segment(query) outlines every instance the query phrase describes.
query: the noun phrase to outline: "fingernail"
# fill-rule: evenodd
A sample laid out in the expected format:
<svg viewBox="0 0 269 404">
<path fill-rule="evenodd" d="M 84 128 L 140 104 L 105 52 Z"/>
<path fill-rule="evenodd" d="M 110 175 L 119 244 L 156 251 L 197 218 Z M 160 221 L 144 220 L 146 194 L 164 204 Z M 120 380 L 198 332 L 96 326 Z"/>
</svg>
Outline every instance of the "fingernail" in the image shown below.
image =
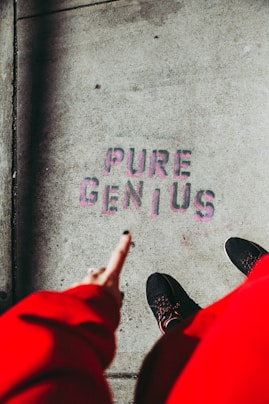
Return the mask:
<svg viewBox="0 0 269 404">
<path fill-rule="evenodd" d="M 123 235 L 125 235 L 129 234 L 129 231 L 127 230 L 123 232 Z"/>
</svg>

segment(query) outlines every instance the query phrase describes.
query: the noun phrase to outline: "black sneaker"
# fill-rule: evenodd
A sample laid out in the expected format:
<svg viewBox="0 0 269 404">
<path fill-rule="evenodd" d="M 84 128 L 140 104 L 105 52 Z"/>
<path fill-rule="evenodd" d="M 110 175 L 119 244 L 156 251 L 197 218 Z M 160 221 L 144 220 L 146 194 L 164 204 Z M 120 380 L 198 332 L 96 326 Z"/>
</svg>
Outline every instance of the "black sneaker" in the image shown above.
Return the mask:
<svg viewBox="0 0 269 404">
<path fill-rule="evenodd" d="M 147 301 L 158 323 L 160 329 L 163 334 L 166 334 L 167 329 L 178 324 L 184 319 L 200 310 L 200 306 L 193 301 L 187 294 L 179 283 L 175 279 L 168 275 L 159 273 L 155 273 L 150 275 L 147 281 L 146 287 Z"/>
<path fill-rule="evenodd" d="M 242 272 L 247 276 L 251 271 L 258 260 L 264 255 L 268 253 L 264 248 L 253 242 L 239 238 L 235 237 L 227 240 L 225 244 L 225 249 L 228 256 L 233 264 Z"/>
</svg>

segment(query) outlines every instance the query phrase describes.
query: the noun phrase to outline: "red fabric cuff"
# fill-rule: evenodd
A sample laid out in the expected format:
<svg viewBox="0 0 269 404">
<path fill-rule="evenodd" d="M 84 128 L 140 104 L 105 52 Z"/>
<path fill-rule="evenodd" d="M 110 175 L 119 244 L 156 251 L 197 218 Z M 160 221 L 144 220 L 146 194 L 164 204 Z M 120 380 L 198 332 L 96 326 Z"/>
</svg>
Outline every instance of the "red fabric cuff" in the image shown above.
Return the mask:
<svg viewBox="0 0 269 404">
<path fill-rule="evenodd" d="M 105 316 L 109 318 L 114 323 L 116 328 L 119 322 L 120 318 L 120 310 L 114 297 L 101 286 L 97 285 L 88 285 L 80 285 L 66 290 L 61 293 L 71 295 L 86 303 L 91 304 L 95 301 L 98 301 L 98 305 L 101 309 Z"/>
</svg>

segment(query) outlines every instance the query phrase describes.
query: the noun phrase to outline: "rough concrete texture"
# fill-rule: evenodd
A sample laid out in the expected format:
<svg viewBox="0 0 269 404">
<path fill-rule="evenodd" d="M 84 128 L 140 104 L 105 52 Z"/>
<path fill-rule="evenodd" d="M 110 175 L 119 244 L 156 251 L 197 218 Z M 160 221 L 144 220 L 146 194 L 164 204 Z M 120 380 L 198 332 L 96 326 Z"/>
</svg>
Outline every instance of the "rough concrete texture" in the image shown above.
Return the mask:
<svg viewBox="0 0 269 404">
<path fill-rule="evenodd" d="M 134 242 L 122 278 L 125 301 L 122 311 L 122 321 L 118 331 L 118 355 L 108 374 L 111 379 L 115 374 L 137 373 L 142 358 L 160 334 L 146 302 L 145 281 L 152 271 L 167 272 L 176 277 L 199 304 L 205 306 L 226 294 L 242 281 L 242 277 L 229 263 L 223 251 L 223 244 L 228 237 L 236 235 L 252 239 L 269 248 L 268 172 L 269 120 L 269 42 L 269 3 L 262 0 L 234 1 L 173 0 L 157 1 L 121 0 L 18 21 L 19 44 L 18 143 L 19 236 L 17 285 L 16 292 L 18 297 L 40 288 L 63 289 L 84 276 L 87 267 L 104 265 L 122 230 L 129 229 L 133 234 Z M 127 391 L 121 402 L 131 400 L 131 392 Z"/>
<path fill-rule="evenodd" d="M 116 404 L 131 404 L 133 401 L 133 393 L 135 388 L 136 378 L 135 378 L 116 377 L 118 378 L 109 378 L 108 381 L 110 384 L 113 396 L 113 402 Z"/>
<path fill-rule="evenodd" d="M 11 174 L 12 162 L 12 110 L 13 112 L 12 102 L 13 86 L 12 88 L 13 72 L 13 22 L 14 18 L 12 2 L 3 0 L 0 4 L 0 38 L 1 42 L 0 53 L 0 187 L 1 191 L 0 196 L 0 243 L 1 247 L 0 252 L 0 313 L 11 305 L 12 296 L 12 292 L 11 288 L 12 284 L 11 255 L 11 210 L 12 188 L 12 178 Z"/>
</svg>

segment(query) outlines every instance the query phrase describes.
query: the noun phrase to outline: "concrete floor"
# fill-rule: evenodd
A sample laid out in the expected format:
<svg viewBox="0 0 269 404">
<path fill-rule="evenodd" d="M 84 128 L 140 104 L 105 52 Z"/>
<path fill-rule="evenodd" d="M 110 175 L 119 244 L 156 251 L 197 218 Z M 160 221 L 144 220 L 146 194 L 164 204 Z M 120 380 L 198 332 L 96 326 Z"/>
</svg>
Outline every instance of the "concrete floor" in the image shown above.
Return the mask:
<svg viewBox="0 0 269 404">
<path fill-rule="evenodd" d="M 236 235 L 252 239 L 269 248 L 268 170 L 269 120 L 269 4 L 267 0 L 212 1 L 140 0 L 94 1 L 84 0 L 48 1 L 18 0 L 16 22 L 18 49 L 16 72 L 15 103 L 17 161 L 16 252 L 13 258 L 13 291 L 16 300 L 34 290 L 45 288 L 63 290 L 82 277 L 88 267 L 104 265 L 121 232 L 127 228 L 133 233 L 134 245 L 128 258 L 122 278 L 122 285 L 125 295 L 121 324 L 118 331 L 118 354 L 107 375 L 115 391 L 115 403 L 130 403 L 136 375 L 143 357 L 160 335 L 154 319 L 146 304 L 145 281 L 152 271 L 167 272 L 176 277 L 199 304 L 205 306 L 226 294 L 242 281 L 242 276 L 230 265 L 223 251 L 223 244 L 228 237 Z M 13 48 L 8 26 L 2 18 L 0 32 L 5 31 L 6 63 L 0 58 L 1 78 L 6 73 L 5 97 L 1 98 L 6 114 L 4 120 L 0 121 L 1 135 L 5 139 L 5 128 L 11 128 L 12 78 Z M 0 151 L 7 157 L 1 180 L 10 188 L 11 146 L 7 138 Z M 11 265 L 7 258 L 6 267 L 1 261 L 1 290 L 10 292 L 12 275 Z M 3 192 L 1 203 L 10 218 L 10 202 Z M 12 8 L 7 4 L 7 20 L 12 21 Z M 10 243 L 6 241 L 5 257 L 9 257 Z M 10 240 L 8 228 L 2 239 Z"/>
</svg>

